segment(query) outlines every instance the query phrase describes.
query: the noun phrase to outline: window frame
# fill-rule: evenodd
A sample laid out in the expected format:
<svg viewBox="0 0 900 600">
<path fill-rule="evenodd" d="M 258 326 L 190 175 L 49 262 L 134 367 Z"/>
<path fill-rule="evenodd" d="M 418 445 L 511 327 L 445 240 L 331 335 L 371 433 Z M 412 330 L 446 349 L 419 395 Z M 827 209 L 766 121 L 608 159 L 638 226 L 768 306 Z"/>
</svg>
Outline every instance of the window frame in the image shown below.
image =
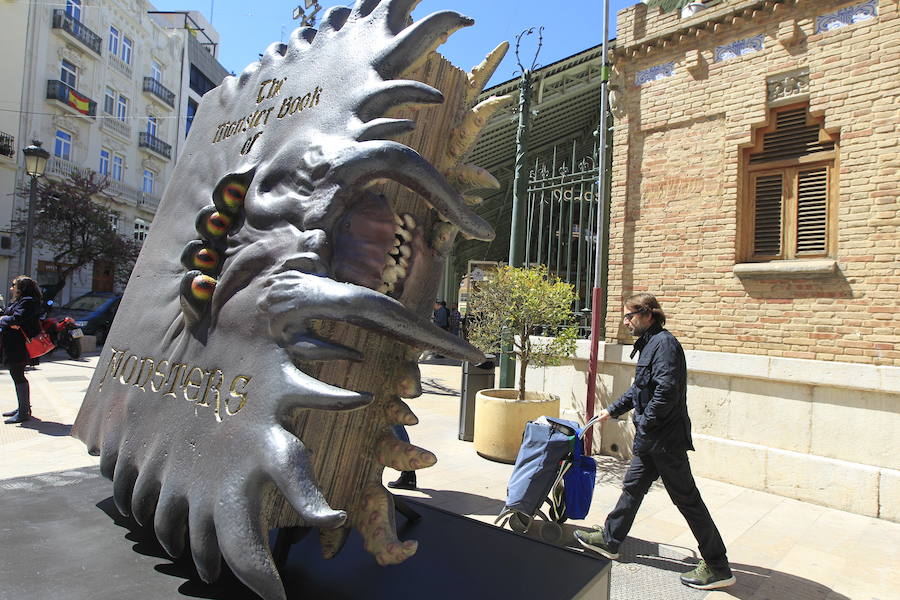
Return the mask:
<svg viewBox="0 0 900 600">
<path fill-rule="evenodd" d="M 133 57 L 134 43 L 132 39 L 127 36 L 123 34 L 121 48 L 122 46 L 121 55 L 121 59 L 125 64 L 130 65 Z"/>
<path fill-rule="evenodd" d="M 66 0 L 66 7 L 65 11 L 68 16 L 77 21 L 81 22 L 82 6 L 82 0 Z"/>
<path fill-rule="evenodd" d="M 122 155 L 114 153 L 112 157 L 112 171 L 110 176 L 112 180 L 119 182 L 123 181 L 124 177 L 124 171 L 125 167 L 124 162 L 124 158 Z"/>
<path fill-rule="evenodd" d="M 146 133 L 150 136 L 154 137 L 158 137 L 157 134 L 159 125 L 158 118 L 154 115 L 148 115 L 147 122 Z"/>
<path fill-rule="evenodd" d="M 116 118 L 123 122 L 128 122 L 128 107 L 129 101 L 127 97 L 119 92 L 116 105 Z"/>
<path fill-rule="evenodd" d="M 150 222 L 140 218 L 136 218 L 133 227 L 133 236 L 135 241 L 140 242 L 145 241 L 149 233 Z"/>
<path fill-rule="evenodd" d="M 156 177 L 156 172 L 150 169 L 145 168 L 143 172 L 142 187 L 142 191 L 148 194 L 152 194 L 154 193 Z M 148 187 L 148 181 L 149 183 L 149 190 Z"/>
<path fill-rule="evenodd" d="M 108 50 L 110 54 L 114 56 L 118 56 L 119 52 L 120 41 L 121 35 L 120 31 L 114 26 L 110 26 L 109 30 L 108 45 Z"/>
<path fill-rule="evenodd" d="M 99 155 L 98 173 L 104 176 L 110 176 L 110 167 L 112 154 L 109 150 L 105 148 L 101 148 Z"/>
<path fill-rule="evenodd" d="M 162 67 L 160 63 L 155 60 L 151 60 L 151 78 L 156 81 L 162 83 Z"/>
<path fill-rule="evenodd" d="M 57 129 L 54 138 L 54 149 L 53 156 L 62 160 L 71 161 L 71 156 L 74 139 L 74 134 L 63 129 Z"/>
<path fill-rule="evenodd" d="M 78 72 L 78 66 L 66 59 L 61 59 L 60 64 L 60 81 L 74 90 L 77 90 Z"/>
<path fill-rule="evenodd" d="M 103 113 L 109 115 L 114 116 L 116 112 L 117 92 L 113 88 L 106 86 L 104 92 Z"/>
<path fill-rule="evenodd" d="M 839 172 L 839 134 L 825 131 L 824 118 L 810 115 L 808 103 L 802 102 L 771 108 L 767 124 L 753 131 L 753 144 L 743 149 L 741 161 L 742 175 L 738 256 L 738 262 L 751 263 L 830 258 L 836 257 L 837 243 Z M 751 163 L 750 157 L 763 151 L 764 134 L 776 131 L 778 113 L 806 108 L 806 124 L 819 126 L 819 141 L 835 144 L 833 150 L 811 152 L 801 157 Z M 826 167 L 826 222 L 824 230 L 825 241 L 823 253 L 797 252 L 798 228 L 798 196 L 797 181 L 800 172 L 821 168 Z M 756 216 L 756 178 L 777 173 L 782 174 L 781 235 L 781 247 L 779 254 L 755 254 Z"/>
</svg>

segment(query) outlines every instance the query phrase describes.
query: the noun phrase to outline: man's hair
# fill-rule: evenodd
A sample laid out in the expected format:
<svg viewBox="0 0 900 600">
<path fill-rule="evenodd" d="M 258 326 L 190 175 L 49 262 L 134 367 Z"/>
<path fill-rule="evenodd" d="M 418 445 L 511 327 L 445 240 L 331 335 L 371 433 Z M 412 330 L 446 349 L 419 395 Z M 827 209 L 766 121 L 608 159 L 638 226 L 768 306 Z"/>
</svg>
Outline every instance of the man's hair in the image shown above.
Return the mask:
<svg viewBox="0 0 900 600">
<path fill-rule="evenodd" d="M 627 298 L 624 303 L 627 308 L 631 311 L 643 314 L 648 313 L 652 314 L 654 322 L 664 327 L 666 321 L 666 316 L 655 296 L 648 293 L 640 293 Z"/>
</svg>

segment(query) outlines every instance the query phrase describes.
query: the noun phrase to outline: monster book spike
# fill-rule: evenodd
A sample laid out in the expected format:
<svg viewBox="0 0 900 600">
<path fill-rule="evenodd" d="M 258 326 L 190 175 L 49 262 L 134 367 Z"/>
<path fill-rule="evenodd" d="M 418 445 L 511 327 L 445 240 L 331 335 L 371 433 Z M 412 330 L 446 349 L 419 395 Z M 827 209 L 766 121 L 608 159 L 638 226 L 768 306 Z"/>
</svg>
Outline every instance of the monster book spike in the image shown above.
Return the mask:
<svg viewBox="0 0 900 600">
<path fill-rule="evenodd" d="M 472 145 L 491 106 L 470 104 L 502 56 L 497 49 L 472 75 L 452 66 L 433 50 L 454 31 L 472 20 L 448 10 L 411 23 L 414 0 L 358 0 L 353 6 L 329 9 L 318 28 L 298 28 L 286 44 L 271 44 L 258 61 L 205 95 L 163 200 L 126 292 L 72 431 L 100 460 L 102 474 L 112 480 L 117 509 L 152 527 L 164 549 L 174 557 L 184 553 L 187 536 L 193 561 L 203 581 L 216 581 L 224 563 L 260 597 L 273 600 L 287 597 L 263 532 L 273 527 L 317 528 L 325 556 L 339 553 L 352 527 L 360 532 L 365 547 L 380 565 L 400 563 L 416 552 L 417 542 L 397 540 L 391 499 L 380 483 L 385 464 L 418 470 L 434 463 L 434 454 L 394 439 L 392 425 L 414 425 L 418 419 L 401 399 L 422 393 L 415 357 L 422 348 L 473 361 L 484 357 L 464 341 L 434 326 L 427 317 L 456 234 L 489 241 L 493 229 L 469 207 L 479 190 L 496 185 L 491 175 L 463 163 L 460 151 Z M 455 129 L 456 153 L 447 145 Z"/>
</svg>

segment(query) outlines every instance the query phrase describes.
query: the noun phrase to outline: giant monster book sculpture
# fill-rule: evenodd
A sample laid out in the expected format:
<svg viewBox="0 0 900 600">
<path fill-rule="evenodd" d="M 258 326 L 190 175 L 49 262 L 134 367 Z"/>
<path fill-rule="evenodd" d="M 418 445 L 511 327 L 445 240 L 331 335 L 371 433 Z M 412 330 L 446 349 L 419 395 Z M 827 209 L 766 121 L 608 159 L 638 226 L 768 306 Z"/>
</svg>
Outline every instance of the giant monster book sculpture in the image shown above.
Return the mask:
<svg viewBox="0 0 900 600">
<path fill-rule="evenodd" d="M 493 229 L 470 209 L 479 191 L 498 186 L 489 173 L 461 162 L 490 114 L 507 99 L 493 98 L 471 106 L 507 49 L 504 43 L 468 75 L 433 51 L 450 33 L 473 22 L 453 11 L 438 12 L 412 24 L 410 12 L 418 0 L 358 0 L 352 8 L 334 7 L 323 17 L 320 29 L 298 28 L 288 44 L 272 44 L 258 61 L 205 96 L 137 264 L 72 432 L 100 457 L 102 473 L 113 481 L 115 503 L 121 512 L 153 527 L 161 544 L 174 557 L 189 549 L 202 580 L 217 580 L 223 558 L 238 577 L 263 598 L 284 598 L 284 590 L 268 547 L 267 532 L 275 526 L 316 527 L 326 556 L 338 554 L 352 526 L 362 534 L 366 548 L 382 566 L 402 562 L 416 552 L 416 542 L 397 540 L 390 497 L 380 484 L 384 465 L 405 471 L 430 466 L 437 459 L 428 451 L 402 443 L 391 432 L 391 425 L 418 422 L 402 398 L 421 394 L 416 357 L 422 347 L 450 356 L 478 360 L 480 352 L 431 324 L 428 318 L 446 256 L 457 233 L 480 240 L 492 239 Z"/>
</svg>

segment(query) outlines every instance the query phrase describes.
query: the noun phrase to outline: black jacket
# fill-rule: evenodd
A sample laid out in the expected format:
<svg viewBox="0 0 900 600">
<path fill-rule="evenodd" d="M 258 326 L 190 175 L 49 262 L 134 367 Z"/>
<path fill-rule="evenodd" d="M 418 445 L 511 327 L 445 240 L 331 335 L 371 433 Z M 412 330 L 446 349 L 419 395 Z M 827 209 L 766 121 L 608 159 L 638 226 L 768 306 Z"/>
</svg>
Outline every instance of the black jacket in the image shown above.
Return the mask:
<svg viewBox="0 0 900 600">
<path fill-rule="evenodd" d="M 41 332 L 39 315 L 41 311 L 40 303 L 32 297 L 25 296 L 7 306 L 0 320 L 0 344 L 2 344 L 3 360 L 5 364 L 18 364 L 27 362 L 29 358 L 25 346 L 23 331 L 30 339 Z M 19 326 L 21 329 L 15 329 L 11 326 Z"/>
<path fill-rule="evenodd" d="M 632 452 L 639 454 L 658 452 L 693 450 L 686 399 L 687 371 L 684 351 L 678 341 L 670 332 L 655 324 L 633 344 L 636 352 L 640 352 L 633 383 L 629 390 L 607 409 L 614 418 L 634 408 L 633 419 L 636 429 Z"/>
</svg>

